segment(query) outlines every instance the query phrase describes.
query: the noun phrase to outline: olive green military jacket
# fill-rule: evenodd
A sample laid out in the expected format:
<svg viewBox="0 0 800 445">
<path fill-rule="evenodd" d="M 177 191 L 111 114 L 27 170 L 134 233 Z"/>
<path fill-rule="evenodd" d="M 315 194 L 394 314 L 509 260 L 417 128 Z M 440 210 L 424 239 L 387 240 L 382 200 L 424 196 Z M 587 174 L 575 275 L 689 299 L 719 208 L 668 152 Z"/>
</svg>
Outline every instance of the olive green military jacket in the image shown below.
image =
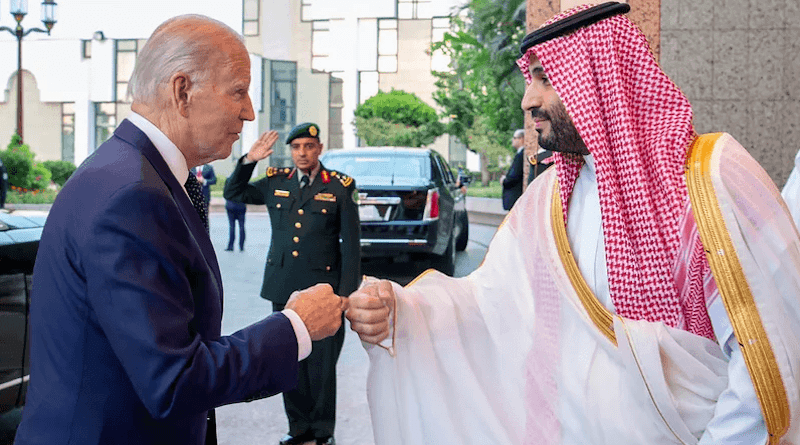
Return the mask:
<svg viewBox="0 0 800 445">
<path fill-rule="evenodd" d="M 266 177 L 252 183 L 248 183 L 256 163 L 244 164 L 242 156 L 225 186 L 224 195 L 225 199 L 249 204 L 266 205 L 271 219 L 272 235 L 264 273 L 261 296 L 277 304 L 285 304 L 293 291 L 305 289 L 318 283 L 330 283 L 337 295 L 346 296 L 358 288 L 360 280 L 360 228 L 357 205 L 354 200 L 356 189 L 354 180 L 341 173 L 326 169 L 321 165 L 318 174 L 302 196 L 295 168 L 281 168 L 269 167 Z"/>
</svg>

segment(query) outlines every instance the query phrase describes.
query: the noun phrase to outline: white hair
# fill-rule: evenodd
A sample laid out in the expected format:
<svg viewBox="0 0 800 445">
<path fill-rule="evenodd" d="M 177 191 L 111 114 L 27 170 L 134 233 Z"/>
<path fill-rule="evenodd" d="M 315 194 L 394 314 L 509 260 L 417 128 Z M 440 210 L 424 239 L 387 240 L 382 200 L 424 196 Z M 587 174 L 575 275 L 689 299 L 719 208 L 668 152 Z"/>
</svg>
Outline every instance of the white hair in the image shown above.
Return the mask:
<svg viewBox="0 0 800 445">
<path fill-rule="evenodd" d="M 514 133 L 513 137 L 518 138 L 524 138 L 525 132 L 525 130 L 523 129 L 517 129 Z"/>
<path fill-rule="evenodd" d="M 244 46 L 244 40 L 242 36 L 227 25 L 219 21 L 203 15 L 187 14 L 168 19 L 157 28 L 139 53 L 129 84 L 128 93 L 136 102 L 153 103 L 157 98 L 159 89 L 168 82 L 174 73 L 181 72 L 187 74 L 191 82 L 202 86 L 211 77 L 212 69 L 219 68 L 207 62 L 215 54 L 223 54 L 226 50 L 218 46 L 214 37 L 219 36 L 233 38 Z"/>
</svg>

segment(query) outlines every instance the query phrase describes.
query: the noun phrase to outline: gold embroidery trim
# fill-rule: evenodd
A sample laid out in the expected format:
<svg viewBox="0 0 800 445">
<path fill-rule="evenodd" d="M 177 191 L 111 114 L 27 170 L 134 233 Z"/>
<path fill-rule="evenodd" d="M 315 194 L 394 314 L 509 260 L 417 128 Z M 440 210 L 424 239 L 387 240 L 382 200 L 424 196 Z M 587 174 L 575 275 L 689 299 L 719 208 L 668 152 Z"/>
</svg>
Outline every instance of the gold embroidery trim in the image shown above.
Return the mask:
<svg viewBox="0 0 800 445">
<path fill-rule="evenodd" d="M 613 328 L 613 314 L 601 304 L 591 291 L 581 274 L 570 248 L 562 208 L 558 184 L 556 183 L 553 190 L 551 210 L 551 221 L 558 253 L 571 283 L 590 318 L 599 330 L 616 346 L 617 342 Z"/>
<path fill-rule="evenodd" d="M 710 173 L 712 155 L 715 145 L 723 133 L 701 135 L 692 143 L 687 161 L 687 185 L 698 229 L 710 266 L 754 386 L 770 437 L 769 444 L 778 444 L 781 437 L 788 431 L 791 416 L 789 403 L 776 359 L 739 260 L 723 218 L 715 192 Z"/>
</svg>

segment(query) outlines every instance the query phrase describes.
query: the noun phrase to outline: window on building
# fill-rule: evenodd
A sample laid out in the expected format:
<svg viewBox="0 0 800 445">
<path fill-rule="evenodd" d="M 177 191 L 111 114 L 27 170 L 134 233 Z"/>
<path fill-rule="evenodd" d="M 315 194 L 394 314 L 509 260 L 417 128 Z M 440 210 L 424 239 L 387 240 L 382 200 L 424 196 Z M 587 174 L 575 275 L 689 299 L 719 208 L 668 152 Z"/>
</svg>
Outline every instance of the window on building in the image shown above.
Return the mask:
<svg viewBox="0 0 800 445">
<path fill-rule="evenodd" d="M 329 20 L 319 20 L 312 23 L 312 59 L 311 64 L 313 70 L 322 71 L 327 71 L 329 68 L 330 42 Z"/>
<path fill-rule="evenodd" d="M 82 58 L 85 59 L 90 59 L 91 57 L 92 41 L 90 40 L 81 40 L 81 44 Z"/>
<path fill-rule="evenodd" d="M 397 0 L 397 17 L 401 19 L 428 19 L 432 18 L 432 4 L 431 0 Z"/>
<path fill-rule="evenodd" d="M 243 0 L 243 36 L 255 36 L 259 35 L 259 0 Z"/>
<path fill-rule="evenodd" d="M 126 103 L 130 102 L 128 95 L 128 85 L 135 65 L 138 48 L 138 40 L 118 40 L 115 42 L 116 54 L 116 101 Z"/>
<path fill-rule="evenodd" d="M 450 17 L 438 17 L 432 19 L 432 31 L 431 35 L 432 42 L 439 42 L 443 40 L 444 36 L 450 29 Z M 448 71 L 449 69 L 450 58 L 439 49 L 431 54 L 431 71 Z"/>
<path fill-rule="evenodd" d="M 396 19 L 380 19 L 378 22 L 378 71 L 384 73 L 393 72 L 397 72 L 398 36 L 398 23 Z"/>
<path fill-rule="evenodd" d="M 61 104 L 62 124 L 62 130 L 61 137 L 62 143 L 61 158 L 62 160 L 74 163 L 74 142 L 75 114 L 74 103 L 68 102 Z"/>
<path fill-rule="evenodd" d="M 379 73 L 375 71 L 361 71 L 359 74 L 359 84 L 358 97 L 359 103 L 362 103 L 371 97 L 377 94 L 379 90 Z"/>
<path fill-rule="evenodd" d="M 312 20 L 311 11 L 312 5 L 310 0 L 301 0 L 301 21 L 308 21 Z"/>
<path fill-rule="evenodd" d="M 117 125 L 116 118 L 116 102 L 98 102 L 94 104 L 95 112 L 95 149 L 112 136 L 113 132 Z"/>
<path fill-rule="evenodd" d="M 283 61 L 271 61 L 270 110 L 270 128 L 278 132 L 280 140 L 285 140 L 289 132 L 295 125 L 296 106 L 297 96 L 296 92 L 297 86 L 297 68 L 295 62 Z M 276 144 L 273 165 L 278 166 L 291 165 L 290 154 L 285 144 Z"/>
</svg>

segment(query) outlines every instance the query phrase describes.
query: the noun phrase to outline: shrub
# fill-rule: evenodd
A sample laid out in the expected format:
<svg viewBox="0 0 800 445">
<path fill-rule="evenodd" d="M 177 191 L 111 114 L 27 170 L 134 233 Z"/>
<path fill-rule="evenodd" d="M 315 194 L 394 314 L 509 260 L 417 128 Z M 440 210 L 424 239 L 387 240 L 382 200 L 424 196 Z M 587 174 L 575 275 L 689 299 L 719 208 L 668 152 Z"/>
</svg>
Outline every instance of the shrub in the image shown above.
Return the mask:
<svg viewBox="0 0 800 445">
<path fill-rule="evenodd" d="M 21 144 L 21 138 L 15 133 L 5 151 L 0 151 L 0 158 L 5 166 L 9 177 L 9 185 L 25 189 L 31 188 L 31 178 L 30 173 L 33 166 L 34 155 L 26 144 Z"/>
<path fill-rule="evenodd" d="M 389 122 L 402 124 L 406 126 L 418 127 L 424 125 L 429 125 L 438 121 L 437 113 L 434 108 L 427 104 L 414 94 L 399 90 L 393 90 L 388 93 L 380 91 L 355 109 L 355 118 L 379 118 Z"/>
<path fill-rule="evenodd" d="M 53 203 L 58 192 L 54 190 L 40 190 L 28 192 L 23 192 L 15 187 L 8 190 L 7 198 L 6 202 L 9 204 L 51 204 Z"/>
<path fill-rule="evenodd" d="M 367 146 L 397 146 L 420 147 L 433 143 L 443 130 L 442 125 L 436 122 L 415 127 L 391 122 L 384 119 L 375 117 L 367 118 L 357 116 L 354 122 L 356 129 L 357 136 L 363 139 Z"/>
<path fill-rule="evenodd" d="M 52 181 L 62 187 L 76 169 L 76 166 L 70 162 L 58 160 L 49 160 L 44 162 L 41 164 L 52 173 Z"/>
<path fill-rule="evenodd" d="M 30 189 L 37 190 L 42 190 L 47 188 L 50 184 L 52 176 L 51 172 L 41 163 L 34 163 L 29 173 Z"/>
</svg>

